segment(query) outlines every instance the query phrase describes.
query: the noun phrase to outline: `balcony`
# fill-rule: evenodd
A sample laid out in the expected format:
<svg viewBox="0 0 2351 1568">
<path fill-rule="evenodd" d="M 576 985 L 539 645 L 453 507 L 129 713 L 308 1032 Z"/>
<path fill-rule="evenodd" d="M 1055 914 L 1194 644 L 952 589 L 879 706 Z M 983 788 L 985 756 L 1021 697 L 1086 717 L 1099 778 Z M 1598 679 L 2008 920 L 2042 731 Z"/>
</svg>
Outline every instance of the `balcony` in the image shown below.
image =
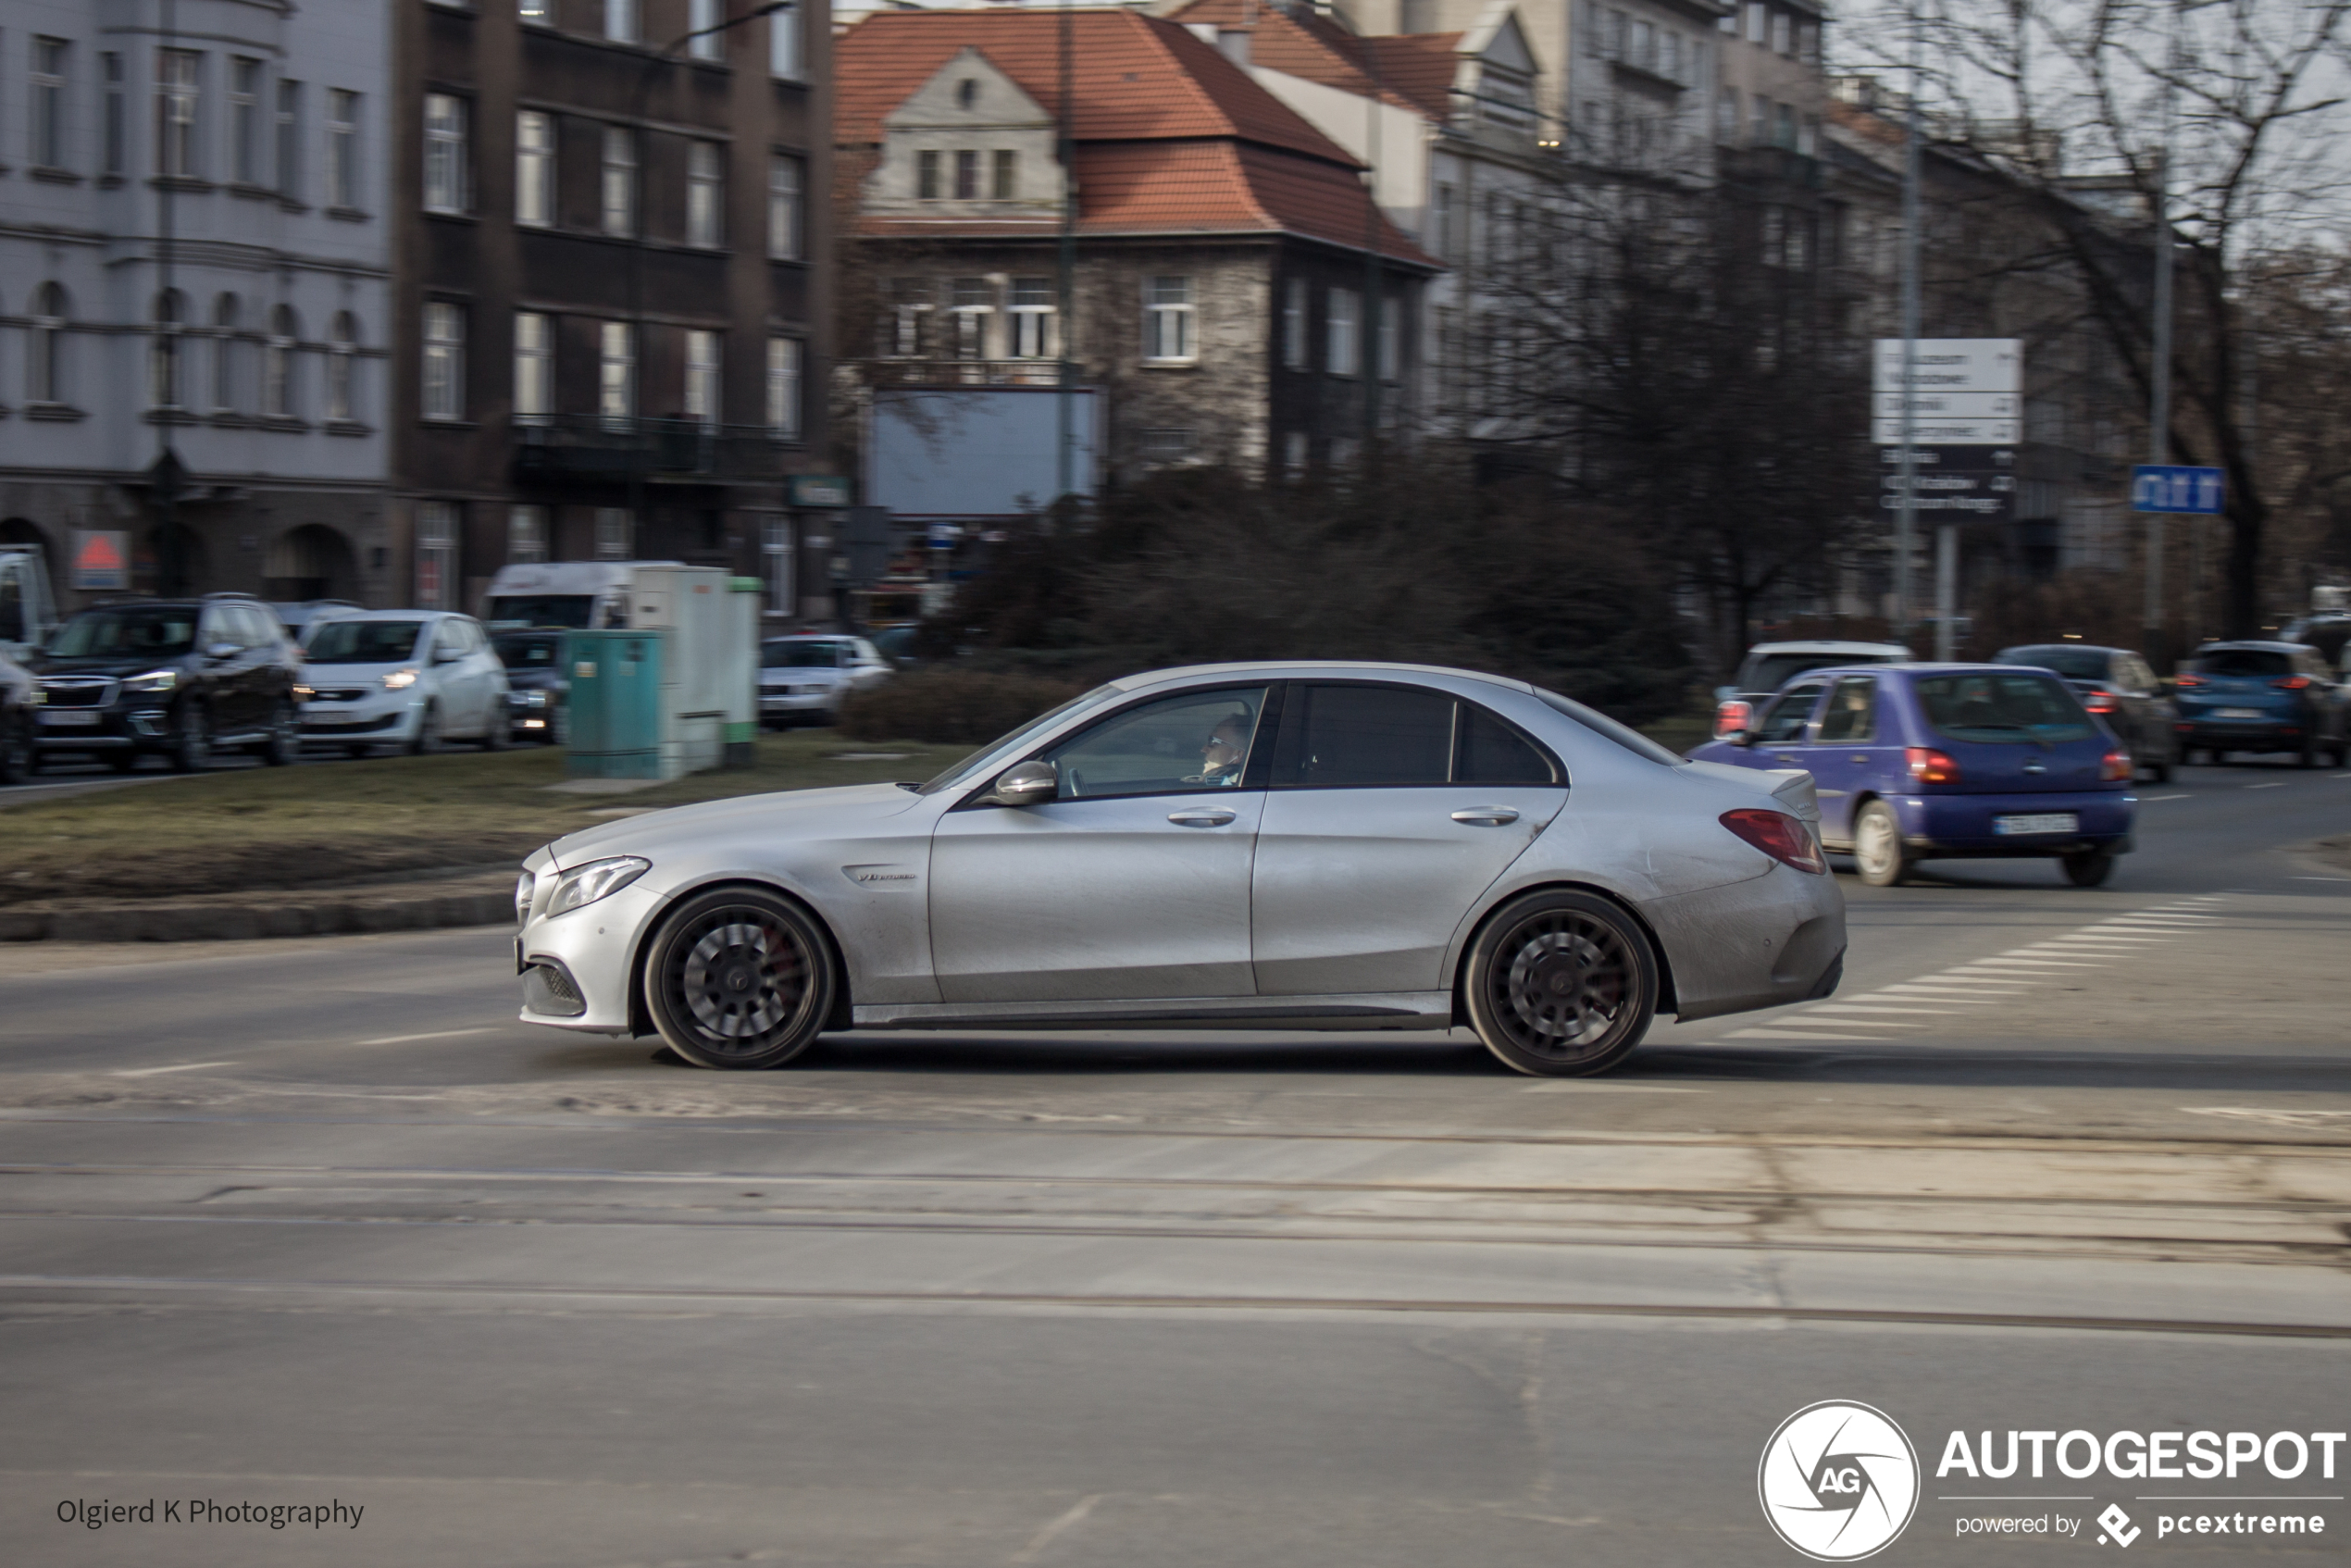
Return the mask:
<svg viewBox="0 0 2351 1568">
<path fill-rule="evenodd" d="M 709 424 L 684 418 L 613 419 L 598 416 L 563 416 L 514 428 L 513 468 L 516 479 L 544 482 L 612 480 L 641 477 L 661 480 L 712 483 L 780 479 L 783 442 L 765 426 Z"/>
</svg>

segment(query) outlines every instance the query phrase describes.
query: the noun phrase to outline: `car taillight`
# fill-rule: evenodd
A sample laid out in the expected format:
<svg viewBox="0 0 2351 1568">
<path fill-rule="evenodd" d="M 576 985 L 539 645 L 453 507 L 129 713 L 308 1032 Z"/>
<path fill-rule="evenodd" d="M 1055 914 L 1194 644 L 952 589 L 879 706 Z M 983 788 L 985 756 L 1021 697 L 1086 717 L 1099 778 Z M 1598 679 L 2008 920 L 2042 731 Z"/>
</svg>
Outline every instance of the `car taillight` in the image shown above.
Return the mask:
<svg viewBox="0 0 2351 1568">
<path fill-rule="evenodd" d="M 2203 678 L 2190 675 L 2180 675 L 2175 678 L 2174 684 L 2176 688 L 2189 688 L 2201 686 L 2207 683 Z"/>
<path fill-rule="evenodd" d="M 1952 784 L 1960 781 L 1959 765 L 1947 753 L 1935 749 L 1922 747 L 1909 747 L 1905 750 L 1906 764 L 1911 778 L 1918 782 L 1927 784 Z"/>
<path fill-rule="evenodd" d="M 1732 700 L 1719 703 L 1713 722 L 1713 739 L 1723 739 L 1750 727 L 1754 710 L 1752 703 L 1740 700 Z"/>
<path fill-rule="evenodd" d="M 2271 684 L 2278 689 L 2291 691 L 2302 691 L 2311 686 L 2311 679 L 2306 676 L 2296 675 L 2276 679 Z"/>
<path fill-rule="evenodd" d="M 1785 865 L 1807 873 L 1822 874 L 1827 869 L 1819 846 L 1806 824 L 1790 815 L 1767 809 L 1743 808 L 1723 813 L 1719 821 L 1737 837 Z"/>
<path fill-rule="evenodd" d="M 2093 714 L 2110 714 L 2117 711 L 2117 702 L 2114 694 L 2103 690 L 2094 690 L 2084 697 L 2084 705 L 2087 711 Z"/>
<path fill-rule="evenodd" d="M 2103 782 L 2131 782 L 2134 770 L 2130 757 L 2126 752 L 2117 749 L 2107 753 L 2102 759 L 2100 778 Z"/>
</svg>

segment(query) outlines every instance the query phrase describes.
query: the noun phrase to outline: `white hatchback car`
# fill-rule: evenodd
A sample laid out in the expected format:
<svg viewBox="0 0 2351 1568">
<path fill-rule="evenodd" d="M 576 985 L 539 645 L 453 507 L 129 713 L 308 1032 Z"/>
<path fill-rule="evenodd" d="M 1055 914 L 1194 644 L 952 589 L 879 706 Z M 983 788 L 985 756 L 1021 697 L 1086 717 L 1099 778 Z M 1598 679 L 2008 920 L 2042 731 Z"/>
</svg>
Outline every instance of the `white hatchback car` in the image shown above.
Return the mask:
<svg viewBox="0 0 2351 1568">
<path fill-rule="evenodd" d="M 466 739 L 495 751 L 510 741 L 506 673 L 481 626 L 469 616 L 436 611 L 386 610 L 352 613 L 312 625 L 303 645 L 302 735 L 307 742 L 344 745 L 355 757 L 385 743 L 421 753 L 436 750 L 444 739 Z"/>
<path fill-rule="evenodd" d="M 762 724 L 776 729 L 802 723 L 830 724 L 837 720 L 842 700 L 851 691 L 865 690 L 888 679 L 893 668 L 867 639 L 840 635 L 801 634 L 767 640 L 762 644 L 758 705 Z"/>
</svg>

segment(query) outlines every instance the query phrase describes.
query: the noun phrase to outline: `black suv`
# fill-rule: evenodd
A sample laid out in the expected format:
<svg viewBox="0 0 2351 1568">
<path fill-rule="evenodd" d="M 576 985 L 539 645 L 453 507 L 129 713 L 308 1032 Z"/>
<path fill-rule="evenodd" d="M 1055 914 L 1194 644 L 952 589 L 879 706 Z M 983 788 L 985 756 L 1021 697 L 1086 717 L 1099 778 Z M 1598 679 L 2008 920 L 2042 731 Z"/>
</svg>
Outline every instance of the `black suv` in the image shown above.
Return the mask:
<svg viewBox="0 0 2351 1568">
<path fill-rule="evenodd" d="M 199 599 L 118 602 L 84 610 L 62 625 L 36 659 L 36 746 L 41 756 L 70 752 L 101 755 L 118 771 L 130 771 L 143 753 L 162 753 L 177 772 L 201 769 L 218 749 L 245 749 L 275 766 L 295 761 L 300 739 L 294 692 L 300 668 L 296 653 L 267 605 L 246 594 L 209 594 Z"/>
<path fill-rule="evenodd" d="M 2151 770 L 2156 782 L 2167 782 L 2181 754 L 2177 710 L 2149 665 L 2134 651 L 2074 642 L 2009 647 L 1995 654 L 1992 662 L 2051 669 L 2071 686 L 2087 710 L 2099 717 L 2128 751 L 2134 767 Z"/>
</svg>

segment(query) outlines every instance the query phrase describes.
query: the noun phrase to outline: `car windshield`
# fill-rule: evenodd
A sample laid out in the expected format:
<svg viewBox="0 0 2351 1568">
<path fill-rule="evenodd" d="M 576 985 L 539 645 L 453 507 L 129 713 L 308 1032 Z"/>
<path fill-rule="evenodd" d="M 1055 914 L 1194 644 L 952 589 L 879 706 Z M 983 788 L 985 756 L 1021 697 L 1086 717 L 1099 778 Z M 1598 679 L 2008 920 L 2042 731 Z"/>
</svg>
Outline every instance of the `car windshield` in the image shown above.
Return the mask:
<svg viewBox="0 0 2351 1568">
<path fill-rule="evenodd" d="M 1996 655 L 1995 662 L 2006 665 L 2025 666 L 2053 670 L 2068 678 L 2096 680 L 2107 678 L 2108 655 L 2104 650 L 2059 645 L 2008 649 Z"/>
<path fill-rule="evenodd" d="M 492 622 L 584 629 L 590 627 L 596 598 L 590 594 L 504 595 L 490 599 L 485 618 Z"/>
<path fill-rule="evenodd" d="M 1752 656 L 1748 678 L 1741 680 L 1741 690 L 1752 691 L 1775 691 L 1794 677 L 1819 668 L 1887 662 L 1890 655 L 1813 653 L 1788 653 Z"/>
<path fill-rule="evenodd" d="M 363 664 L 400 662 L 411 658 L 425 623 L 414 620 L 391 621 L 343 619 L 322 623 L 316 628 L 304 650 L 304 657 L 312 664 Z"/>
<path fill-rule="evenodd" d="M 762 667 L 805 667 L 834 668 L 845 662 L 846 650 L 841 645 L 828 642 L 800 642 L 782 641 L 767 643 L 762 648 Z"/>
<path fill-rule="evenodd" d="M 1553 709 L 1621 746 L 1648 760 L 1667 765 L 1678 765 L 1686 759 L 1621 722 L 1562 695 L 1538 688 L 1533 693 Z"/>
<path fill-rule="evenodd" d="M 2292 657 L 2284 653 L 2254 649 L 2221 649 L 2201 652 L 2190 663 L 2195 673 L 2209 677 L 2250 678 L 2284 677 L 2294 673 Z"/>
<path fill-rule="evenodd" d="M 964 757 L 946 770 L 918 787 L 915 792 L 926 795 L 952 788 L 976 774 L 983 763 L 998 753 L 1013 748 L 1076 711 L 1120 694 L 1116 687 L 1106 684 L 1065 702 Z"/>
<path fill-rule="evenodd" d="M 2085 740 L 2093 734 L 2089 720 L 2070 689 L 2048 676 L 2021 672 L 2013 675 L 1983 673 L 1918 678 L 1914 687 L 1931 725 L 1942 735 L 1953 740 L 1978 742 L 2052 742 Z"/>
<path fill-rule="evenodd" d="M 553 666 L 560 659 L 562 643 L 560 638 L 502 636 L 493 640 L 493 647 L 504 665 L 510 670 L 536 670 Z"/>
<path fill-rule="evenodd" d="M 69 621 L 56 635 L 48 651 L 59 658 L 116 655 L 161 658 L 187 653 L 193 646 L 197 611 L 193 606 L 131 606 L 87 611 Z"/>
</svg>

